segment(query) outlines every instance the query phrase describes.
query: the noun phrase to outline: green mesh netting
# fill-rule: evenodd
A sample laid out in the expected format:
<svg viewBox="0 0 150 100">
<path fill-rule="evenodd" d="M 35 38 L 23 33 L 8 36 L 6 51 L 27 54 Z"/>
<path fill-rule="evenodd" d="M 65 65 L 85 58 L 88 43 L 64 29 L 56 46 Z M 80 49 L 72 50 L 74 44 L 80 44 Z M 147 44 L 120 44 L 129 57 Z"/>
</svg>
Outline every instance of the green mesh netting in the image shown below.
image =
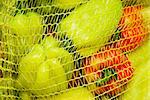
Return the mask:
<svg viewBox="0 0 150 100">
<path fill-rule="evenodd" d="M 149 88 L 150 64 L 150 40 L 149 36 L 150 30 L 150 0 L 0 0 L 0 100 L 149 100 L 150 96 Z"/>
</svg>

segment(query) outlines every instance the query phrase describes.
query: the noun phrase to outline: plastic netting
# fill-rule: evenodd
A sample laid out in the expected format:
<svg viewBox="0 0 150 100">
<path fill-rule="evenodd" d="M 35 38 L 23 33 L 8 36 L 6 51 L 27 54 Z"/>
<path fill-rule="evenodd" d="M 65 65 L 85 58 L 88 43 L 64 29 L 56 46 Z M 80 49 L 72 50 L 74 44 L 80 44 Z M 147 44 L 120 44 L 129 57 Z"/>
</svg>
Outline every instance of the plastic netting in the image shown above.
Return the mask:
<svg viewBox="0 0 150 100">
<path fill-rule="evenodd" d="M 150 54 L 149 52 L 150 48 L 150 41 L 149 37 L 150 29 L 150 0 L 0 0 L 0 100 L 149 100 L 149 82 Z"/>
</svg>

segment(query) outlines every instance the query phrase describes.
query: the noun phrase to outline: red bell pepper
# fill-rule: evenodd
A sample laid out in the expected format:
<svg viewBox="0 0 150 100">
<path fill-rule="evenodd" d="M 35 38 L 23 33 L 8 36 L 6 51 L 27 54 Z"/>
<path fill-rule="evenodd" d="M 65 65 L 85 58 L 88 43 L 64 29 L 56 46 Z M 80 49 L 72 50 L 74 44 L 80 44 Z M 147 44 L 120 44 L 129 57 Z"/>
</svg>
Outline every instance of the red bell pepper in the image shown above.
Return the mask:
<svg viewBox="0 0 150 100">
<path fill-rule="evenodd" d="M 125 85 L 124 84 L 124 82 L 128 82 L 131 78 L 133 74 L 134 69 L 131 66 L 131 64 L 126 55 L 123 54 L 120 50 L 112 48 L 106 48 L 106 49 L 99 52 L 90 57 L 84 59 L 84 67 L 85 77 L 88 83 L 93 83 L 94 81 L 95 88 L 93 90 L 96 94 L 100 94 L 105 92 L 110 95 L 113 95 L 119 92 L 121 92 L 122 88 L 117 86 Z"/>
</svg>

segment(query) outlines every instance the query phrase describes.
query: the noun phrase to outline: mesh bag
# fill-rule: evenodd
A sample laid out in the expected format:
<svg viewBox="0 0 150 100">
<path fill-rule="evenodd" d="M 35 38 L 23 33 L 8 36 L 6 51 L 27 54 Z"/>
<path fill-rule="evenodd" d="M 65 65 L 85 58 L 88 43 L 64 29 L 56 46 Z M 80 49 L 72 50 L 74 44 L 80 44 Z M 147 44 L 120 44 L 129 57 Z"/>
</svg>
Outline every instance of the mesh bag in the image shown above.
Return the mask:
<svg viewBox="0 0 150 100">
<path fill-rule="evenodd" d="M 0 100 L 149 100 L 150 96 L 149 88 L 150 56 L 149 49 L 150 51 L 150 40 L 149 36 L 150 30 L 150 0 L 0 0 Z"/>
</svg>

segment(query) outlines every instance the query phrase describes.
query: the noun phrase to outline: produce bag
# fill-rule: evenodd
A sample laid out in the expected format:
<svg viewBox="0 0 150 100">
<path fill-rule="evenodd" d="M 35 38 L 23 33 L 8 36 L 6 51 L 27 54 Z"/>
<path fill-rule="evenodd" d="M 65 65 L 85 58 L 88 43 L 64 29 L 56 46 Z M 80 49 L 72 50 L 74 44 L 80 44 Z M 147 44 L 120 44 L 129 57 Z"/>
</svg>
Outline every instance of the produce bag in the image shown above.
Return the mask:
<svg viewBox="0 0 150 100">
<path fill-rule="evenodd" d="M 150 78 L 150 35 L 150 0 L 0 0 L 0 100 L 149 100 L 150 96 L 149 80 Z"/>
</svg>

